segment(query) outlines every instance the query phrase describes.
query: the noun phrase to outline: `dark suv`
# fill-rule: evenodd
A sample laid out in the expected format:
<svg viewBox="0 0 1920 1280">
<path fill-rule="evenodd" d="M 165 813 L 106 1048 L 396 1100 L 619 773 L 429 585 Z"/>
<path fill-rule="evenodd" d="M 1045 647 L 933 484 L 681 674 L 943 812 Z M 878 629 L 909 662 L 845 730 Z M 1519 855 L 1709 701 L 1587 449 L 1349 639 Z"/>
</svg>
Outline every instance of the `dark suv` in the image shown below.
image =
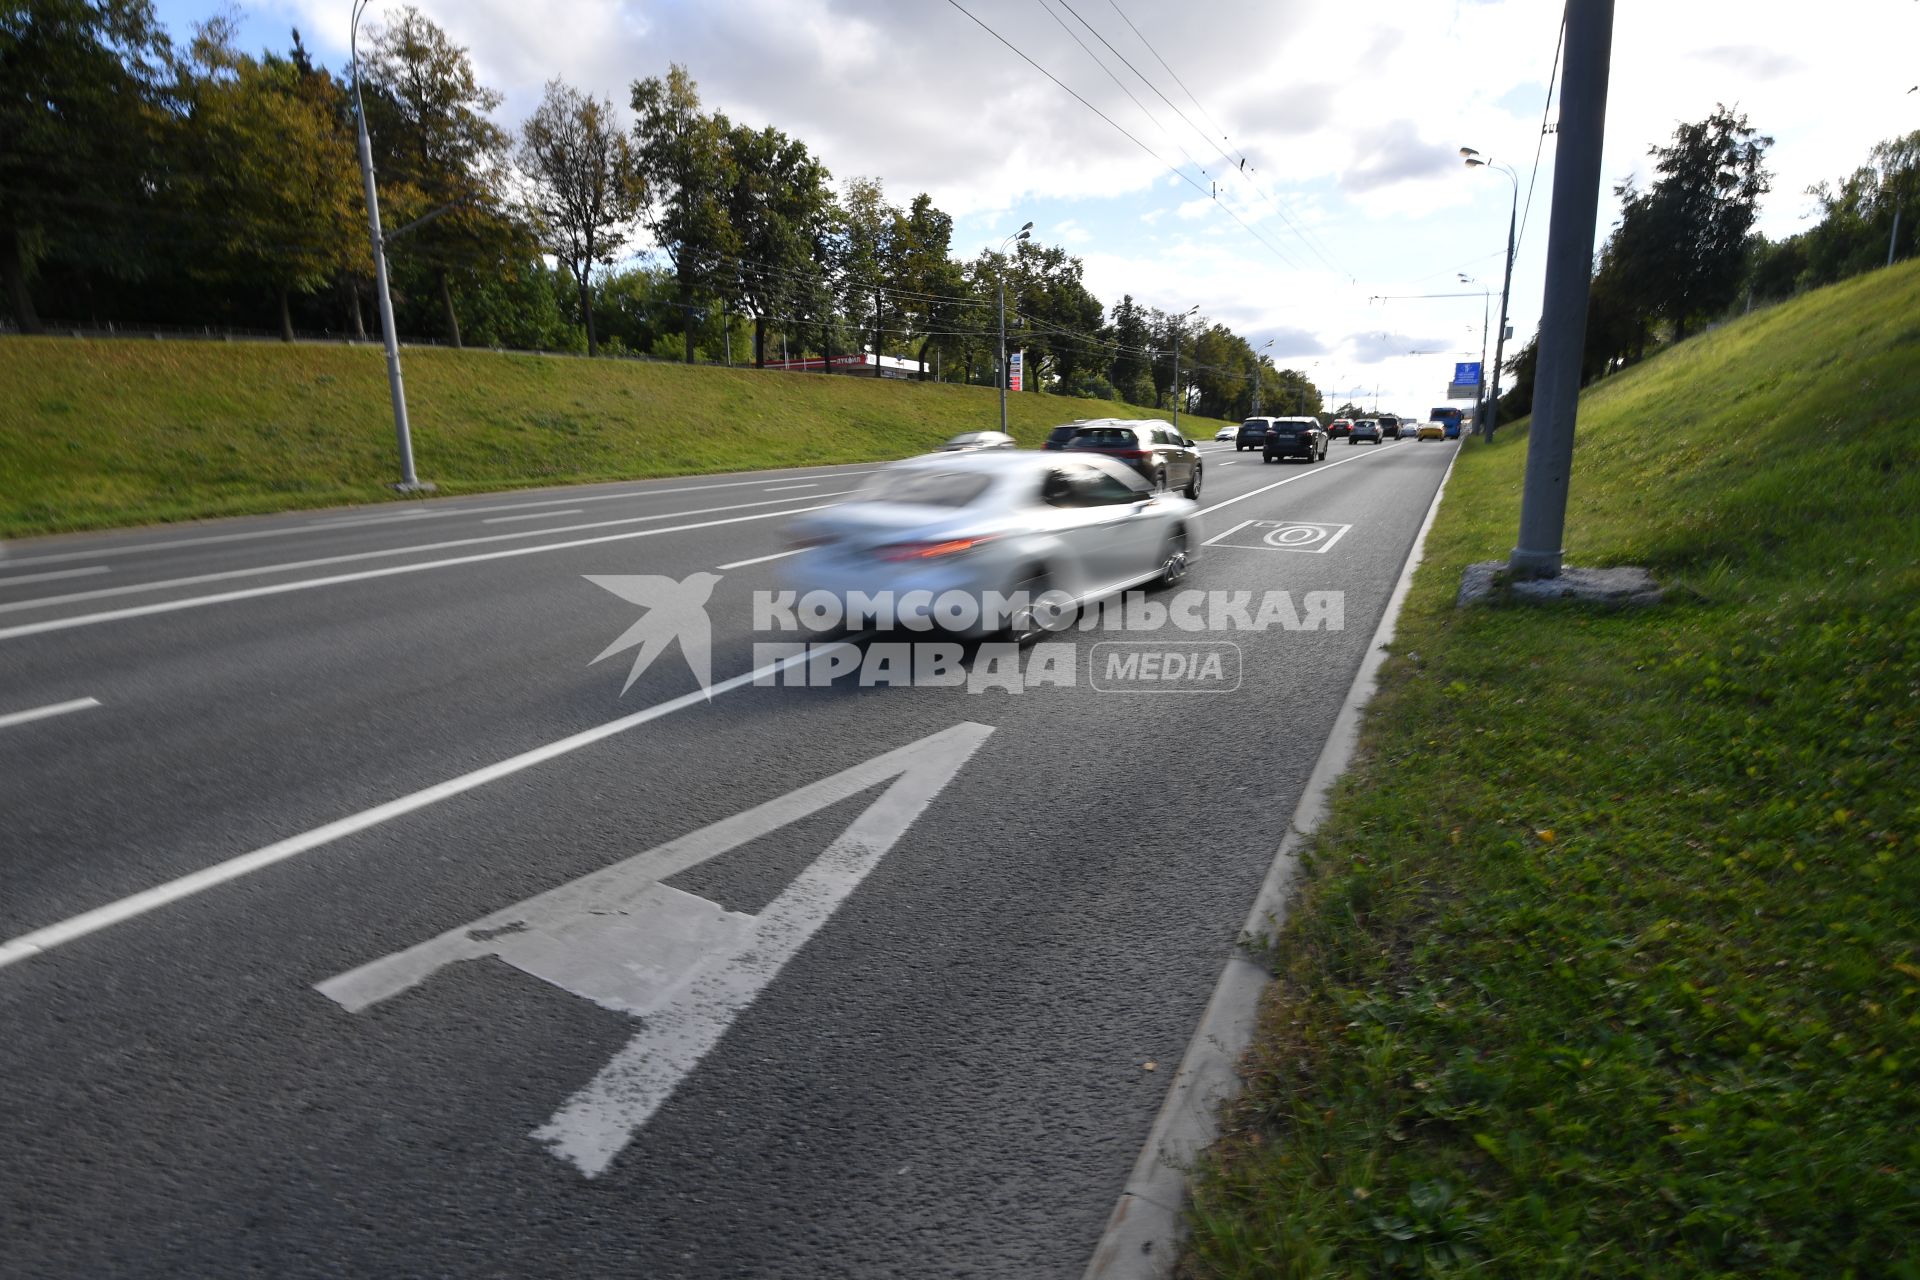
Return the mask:
<svg viewBox="0 0 1920 1280">
<path fill-rule="evenodd" d="M 1047 438 L 1042 447 L 1046 450 L 1063 450 L 1074 435 L 1086 425 L 1086 420 L 1078 420 L 1071 423 L 1059 425 L 1051 429 Z"/>
<path fill-rule="evenodd" d="M 1310 463 L 1325 458 L 1329 437 L 1316 418 L 1306 417 L 1285 417 L 1273 419 L 1272 426 L 1266 435 L 1263 450 L 1263 460 L 1269 463 L 1278 458 L 1298 457 Z"/>
<path fill-rule="evenodd" d="M 1202 464 L 1194 442 L 1163 422 L 1108 419 L 1082 424 L 1065 446 L 1070 451 L 1095 452 L 1132 466 L 1158 490 L 1177 488 L 1188 498 L 1197 499 L 1201 488 Z"/>
<path fill-rule="evenodd" d="M 1263 447 L 1266 435 L 1274 420 L 1272 417 L 1261 416 L 1246 418 L 1241 425 L 1235 440 L 1236 452 Z"/>
<path fill-rule="evenodd" d="M 1380 414 L 1376 417 L 1383 439 L 1396 440 L 1401 437 L 1401 419 L 1391 414 Z"/>
</svg>

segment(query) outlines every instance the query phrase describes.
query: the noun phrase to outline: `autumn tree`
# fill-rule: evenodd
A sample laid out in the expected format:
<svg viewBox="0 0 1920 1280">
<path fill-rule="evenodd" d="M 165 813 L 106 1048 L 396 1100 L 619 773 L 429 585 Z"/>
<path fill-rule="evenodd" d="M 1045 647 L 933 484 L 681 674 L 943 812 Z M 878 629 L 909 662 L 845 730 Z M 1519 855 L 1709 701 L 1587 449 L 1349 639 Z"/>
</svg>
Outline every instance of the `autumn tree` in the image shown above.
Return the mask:
<svg viewBox="0 0 1920 1280">
<path fill-rule="evenodd" d="M 630 102 L 635 114 L 633 156 L 644 195 L 641 214 L 658 247 L 671 259 L 678 283 L 686 362 L 694 361 L 697 299 L 713 295 L 728 264 L 739 255 L 739 242 L 725 205 L 732 183 L 726 142 L 731 126 L 723 115 L 703 113 L 695 83 L 684 66 L 674 64 L 666 77 L 652 77 L 633 83 Z"/>
</svg>

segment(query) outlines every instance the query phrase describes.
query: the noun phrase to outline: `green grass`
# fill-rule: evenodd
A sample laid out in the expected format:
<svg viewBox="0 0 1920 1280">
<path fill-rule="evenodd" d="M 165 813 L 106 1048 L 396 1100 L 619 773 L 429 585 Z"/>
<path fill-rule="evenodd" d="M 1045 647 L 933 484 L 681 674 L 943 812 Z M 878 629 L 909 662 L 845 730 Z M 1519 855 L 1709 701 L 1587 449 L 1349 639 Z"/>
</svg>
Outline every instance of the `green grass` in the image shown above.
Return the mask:
<svg viewBox="0 0 1920 1280">
<path fill-rule="evenodd" d="M 397 463 L 383 356 L 378 348 L 310 345 L 188 343 L 0 337 L 0 537 L 392 499 Z M 920 451 L 956 433 L 998 426 L 997 396 L 990 388 L 636 362 L 421 349 L 403 355 L 418 473 L 448 493 L 898 457 Z M 1132 406 L 1032 394 L 1009 396 L 1010 428 L 1025 443 L 1037 443 L 1050 426 L 1082 416 L 1166 416 Z M 1212 434 L 1219 422 L 1194 418 L 1190 430 Z"/>
<path fill-rule="evenodd" d="M 1647 564 L 1672 591 L 1669 604 L 1621 615 L 1570 607 L 1453 607 L 1464 565 L 1506 555 L 1515 535 L 1526 430 L 1467 448 L 1457 464 L 1361 741 L 1271 952 L 1276 974 L 1230 1131 L 1199 1170 L 1184 1274 L 1195 1277 L 1356 1275 L 1920 1277 L 1920 592 L 1920 262 L 1854 280 L 1715 330 L 1589 390 L 1582 405 L 1566 545 L 1575 564 Z"/>
</svg>

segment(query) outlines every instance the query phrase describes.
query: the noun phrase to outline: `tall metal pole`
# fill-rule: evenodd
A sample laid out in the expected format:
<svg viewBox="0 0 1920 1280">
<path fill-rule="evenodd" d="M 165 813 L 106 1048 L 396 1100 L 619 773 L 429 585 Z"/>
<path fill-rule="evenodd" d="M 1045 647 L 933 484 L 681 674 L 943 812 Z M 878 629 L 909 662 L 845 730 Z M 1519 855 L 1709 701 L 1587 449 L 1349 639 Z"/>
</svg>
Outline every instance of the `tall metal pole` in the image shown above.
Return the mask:
<svg viewBox="0 0 1920 1280">
<path fill-rule="evenodd" d="M 1004 298 L 1004 272 L 997 274 L 998 324 L 999 331 L 998 346 L 998 372 L 1000 427 L 1002 434 L 1007 434 L 1007 367 Z"/>
<path fill-rule="evenodd" d="M 1180 395 L 1179 363 L 1181 330 L 1183 326 L 1176 326 L 1174 336 L 1172 391 L 1172 424 L 1177 431 L 1179 421 Z"/>
<path fill-rule="evenodd" d="M 1886 266 L 1890 267 L 1894 264 L 1896 242 L 1901 219 L 1902 209 L 1901 202 L 1896 201 L 1896 208 L 1889 240 Z"/>
<path fill-rule="evenodd" d="M 1515 249 L 1515 232 L 1517 216 L 1517 177 L 1507 170 L 1508 175 L 1514 186 L 1513 203 L 1511 208 L 1499 327 L 1496 331 L 1492 391 L 1483 438 L 1491 444 L 1498 421 L 1498 405 L 1504 346 L 1508 323 L 1509 300 Z M 1563 90 L 1563 113 L 1565 99 Z"/>
<path fill-rule="evenodd" d="M 394 316 L 391 301 L 369 137 L 361 92 L 357 46 L 357 27 L 367 0 L 363 0 L 353 8 L 350 44 L 354 75 L 354 92 L 358 147 L 371 240 L 378 306 L 382 327 L 401 476 L 396 488 L 402 492 L 432 491 L 433 485 L 419 482 L 415 469 Z"/>
<path fill-rule="evenodd" d="M 1529 438 L 1518 542 L 1508 561 L 1514 575 L 1527 578 L 1556 578 L 1562 569 L 1564 525 L 1576 423 L 1601 170 L 1614 0 L 1568 0 L 1564 72 L 1531 433 Z"/>
</svg>

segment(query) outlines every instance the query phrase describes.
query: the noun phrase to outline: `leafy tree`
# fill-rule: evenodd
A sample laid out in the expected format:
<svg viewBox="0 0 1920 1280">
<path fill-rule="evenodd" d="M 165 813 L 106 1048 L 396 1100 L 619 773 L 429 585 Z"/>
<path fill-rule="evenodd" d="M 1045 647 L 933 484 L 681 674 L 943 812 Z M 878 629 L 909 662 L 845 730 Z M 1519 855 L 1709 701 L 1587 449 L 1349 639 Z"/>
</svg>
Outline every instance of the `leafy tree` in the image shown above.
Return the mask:
<svg viewBox="0 0 1920 1280">
<path fill-rule="evenodd" d="M 900 278 L 904 251 L 904 213 L 886 201 L 882 185 L 872 178 L 853 178 L 847 185 L 841 202 L 833 252 L 835 268 L 834 276 L 840 308 L 856 332 L 868 325 L 875 357 L 884 353 L 886 332 L 901 328 L 902 300 L 896 295 L 889 299 L 889 286 Z"/>
<path fill-rule="evenodd" d="M 610 101 L 594 99 L 556 79 L 547 84 L 541 105 L 523 125 L 520 164 L 532 179 L 542 242 L 573 278 L 589 355 L 599 354 L 593 319 L 591 279 L 595 267 L 610 264 L 625 244 L 642 199 L 629 140 L 612 119 Z"/>
<path fill-rule="evenodd" d="M 1895 257 L 1910 255 L 1920 240 L 1915 228 L 1920 222 L 1920 130 L 1873 146 L 1868 164 L 1861 166 L 1835 187 L 1820 182 L 1808 190 L 1822 206 L 1822 222 L 1808 233 L 1805 248 L 1808 283 L 1829 283 L 1885 264 L 1893 237 L 1896 212 L 1900 215 L 1900 242 L 1892 245 Z"/>
<path fill-rule="evenodd" d="M 908 297 L 904 310 L 923 380 L 926 376 L 929 349 L 956 350 L 953 329 L 972 308 L 962 267 L 950 257 L 953 218 L 936 207 L 925 192 L 913 200 L 899 228 L 900 248 L 896 261 L 895 287 Z"/>
<path fill-rule="evenodd" d="M 0 8 L 0 286 L 19 329 L 36 333 L 41 325 L 28 287 L 38 261 L 48 258 L 73 258 L 119 276 L 139 276 L 152 260 L 141 215 L 164 180 L 161 165 L 167 125 L 171 48 L 148 0 L 13 0 Z"/>
<path fill-rule="evenodd" d="M 1132 403 L 1145 404 L 1153 402 L 1155 395 L 1151 373 L 1149 349 L 1152 339 L 1148 313 L 1127 294 L 1111 311 L 1111 328 L 1116 351 L 1112 360 L 1111 380 L 1119 396 Z"/>
<path fill-rule="evenodd" d="M 1620 258 L 1623 290 L 1648 313 L 1671 322 L 1676 340 L 1684 338 L 1692 320 L 1724 310 L 1737 297 L 1746 264 L 1746 243 L 1756 215 L 1758 198 L 1770 188 L 1764 156 L 1773 139 L 1755 134 L 1746 117 L 1721 106 L 1703 121 L 1679 126 L 1671 146 L 1651 148 L 1658 178 L 1644 194 L 1628 183 L 1617 190 L 1624 200 L 1622 218 L 1614 237 Z"/>
<path fill-rule="evenodd" d="M 283 340 L 293 340 L 290 295 L 319 291 L 346 270 L 370 268 L 370 245 L 357 234 L 362 197 L 353 146 L 337 111 L 338 88 L 324 71 L 303 72 L 293 61 L 271 56 L 262 61 L 234 50 L 230 20 L 217 18 L 202 27 L 191 47 L 191 73 L 182 91 L 186 106 L 181 152 L 191 164 L 181 182 L 217 253 L 200 257 L 204 270 L 243 284 L 256 284 L 273 291 Z"/>
<path fill-rule="evenodd" d="M 739 241 L 728 215 L 726 199 L 733 184 L 726 141 L 731 128 L 724 115 L 702 113 L 697 88 L 684 66 L 674 64 L 665 78 L 653 77 L 633 83 L 631 97 L 636 170 L 645 195 L 641 210 L 654 239 L 673 263 L 678 283 L 685 361 L 695 360 L 696 327 L 700 319 L 695 299 L 715 293 L 726 264 L 739 255 Z"/>
<path fill-rule="evenodd" d="M 810 309 L 824 286 L 833 197 L 828 185 L 829 173 L 804 144 L 769 126 L 758 131 L 736 124 L 726 138 L 729 183 L 725 198 L 725 212 L 741 257 L 722 270 L 730 296 L 752 313 L 754 363 L 765 366 L 768 316 L 791 315 Z"/>
<path fill-rule="evenodd" d="M 363 91 L 385 204 L 391 191 L 395 224 L 436 213 L 434 220 L 413 231 L 409 254 L 431 264 L 431 280 L 443 306 L 446 336 L 455 347 L 461 344 L 461 333 L 450 280 L 455 273 L 468 277 L 491 270 L 517 247 L 523 231 L 506 212 L 507 135 L 487 117 L 502 100 L 500 93 L 479 83 L 466 50 L 411 5 L 394 22 L 375 30 L 363 66 Z"/>
</svg>

